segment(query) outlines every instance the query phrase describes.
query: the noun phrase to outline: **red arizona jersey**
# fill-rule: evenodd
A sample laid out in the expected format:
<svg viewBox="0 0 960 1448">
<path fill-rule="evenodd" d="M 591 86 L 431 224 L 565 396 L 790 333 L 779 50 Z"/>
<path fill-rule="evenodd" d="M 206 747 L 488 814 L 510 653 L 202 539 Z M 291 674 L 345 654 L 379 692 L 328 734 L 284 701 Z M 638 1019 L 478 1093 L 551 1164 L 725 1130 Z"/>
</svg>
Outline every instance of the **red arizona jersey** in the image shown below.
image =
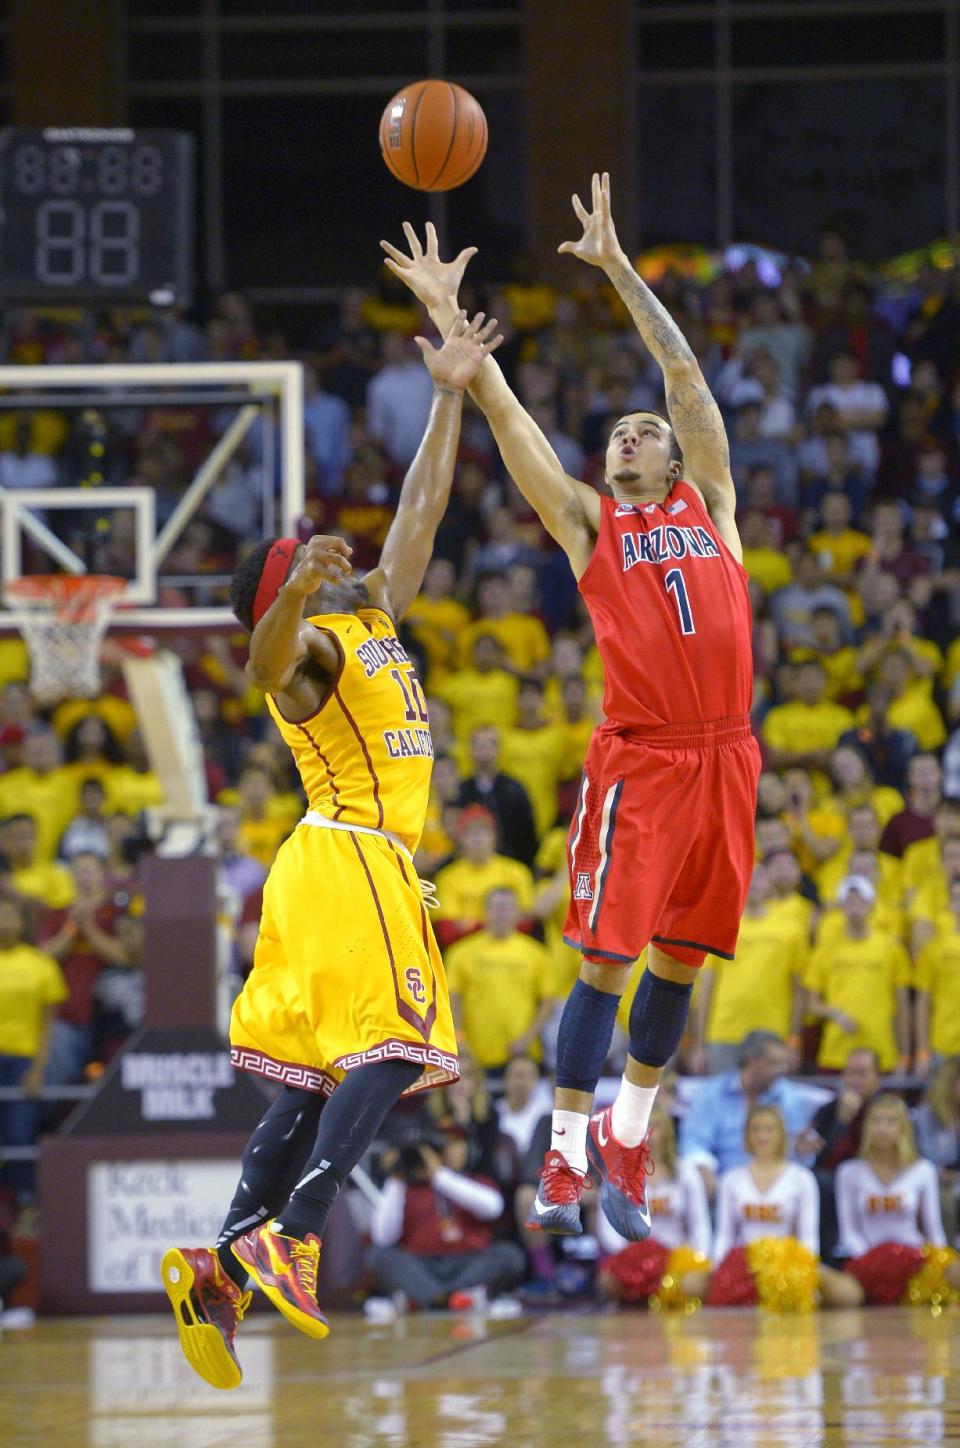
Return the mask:
<svg viewBox="0 0 960 1448">
<path fill-rule="evenodd" d="M 752 617 L 747 574 L 723 543 L 698 493 L 690 484 L 679 480 L 662 503 L 625 504 L 601 495 L 601 526 L 593 554 L 578 584 L 590 614 L 605 673 L 604 710 L 608 719 L 627 728 L 645 728 L 749 715 L 753 692 Z"/>
</svg>

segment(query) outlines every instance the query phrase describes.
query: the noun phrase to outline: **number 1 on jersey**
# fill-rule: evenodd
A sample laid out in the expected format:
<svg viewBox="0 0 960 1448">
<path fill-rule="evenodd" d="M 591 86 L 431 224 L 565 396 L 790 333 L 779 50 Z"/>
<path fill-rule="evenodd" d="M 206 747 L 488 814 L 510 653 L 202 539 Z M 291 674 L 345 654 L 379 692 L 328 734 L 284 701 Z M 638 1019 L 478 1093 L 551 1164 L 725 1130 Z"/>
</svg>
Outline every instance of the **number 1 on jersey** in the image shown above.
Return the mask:
<svg viewBox="0 0 960 1448">
<path fill-rule="evenodd" d="M 684 635 L 693 635 L 696 631 L 682 570 L 678 568 L 674 568 L 667 573 L 664 580 L 667 591 L 673 593 L 677 607 L 681 626 L 681 630 Z"/>
</svg>

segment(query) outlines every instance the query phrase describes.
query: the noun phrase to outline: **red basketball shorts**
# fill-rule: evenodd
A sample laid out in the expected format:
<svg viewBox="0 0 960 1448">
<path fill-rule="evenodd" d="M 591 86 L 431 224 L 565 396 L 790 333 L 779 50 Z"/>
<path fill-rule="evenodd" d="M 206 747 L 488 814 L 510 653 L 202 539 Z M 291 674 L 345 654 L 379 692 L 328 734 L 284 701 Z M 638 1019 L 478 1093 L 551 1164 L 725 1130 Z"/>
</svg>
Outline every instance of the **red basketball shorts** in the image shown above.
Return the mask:
<svg viewBox="0 0 960 1448">
<path fill-rule="evenodd" d="M 587 755 L 578 803 L 567 840 L 572 894 L 564 931 L 566 942 L 598 961 L 632 962 L 649 942 L 688 964 L 700 964 L 706 952 L 732 959 L 755 860 L 754 824 L 761 753 L 745 717 L 628 732 L 606 723 L 595 732 Z"/>
</svg>

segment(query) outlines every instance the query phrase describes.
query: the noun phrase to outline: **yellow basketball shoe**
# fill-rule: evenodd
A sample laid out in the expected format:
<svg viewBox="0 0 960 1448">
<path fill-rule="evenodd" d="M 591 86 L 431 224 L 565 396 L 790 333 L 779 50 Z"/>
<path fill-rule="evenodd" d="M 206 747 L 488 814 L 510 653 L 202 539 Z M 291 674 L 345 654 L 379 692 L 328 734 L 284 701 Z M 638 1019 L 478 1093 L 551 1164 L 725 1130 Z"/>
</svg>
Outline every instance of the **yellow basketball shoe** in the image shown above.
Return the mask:
<svg viewBox="0 0 960 1448">
<path fill-rule="evenodd" d="M 223 1270 L 216 1252 L 210 1248 L 171 1248 L 164 1255 L 161 1266 L 163 1284 L 175 1316 L 181 1349 L 188 1363 L 208 1384 L 220 1389 L 234 1388 L 242 1381 L 242 1371 L 234 1349 L 235 1332 L 252 1300 L 252 1292 L 243 1292 Z"/>
<path fill-rule="evenodd" d="M 304 1241 L 275 1231 L 273 1219 L 233 1241 L 230 1249 L 271 1302 L 293 1325 L 312 1338 L 321 1339 L 329 1334 L 329 1324 L 318 1304 L 317 1297 L 320 1239 L 311 1232 Z"/>
</svg>

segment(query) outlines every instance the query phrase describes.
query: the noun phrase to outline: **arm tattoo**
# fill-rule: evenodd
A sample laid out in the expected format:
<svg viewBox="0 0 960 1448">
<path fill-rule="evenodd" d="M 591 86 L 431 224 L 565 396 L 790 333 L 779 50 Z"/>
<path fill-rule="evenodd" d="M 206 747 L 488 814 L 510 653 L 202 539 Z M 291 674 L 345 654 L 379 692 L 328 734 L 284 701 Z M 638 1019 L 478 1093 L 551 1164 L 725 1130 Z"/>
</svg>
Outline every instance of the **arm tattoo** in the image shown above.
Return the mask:
<svg viewBox="0 0 960 1448">
<path fill-rule="evenodd" d="M 713 446 L 716 450 L 716 458 L 725 470 L 729 468 L 730 458 L 726 433 L 720 412 L 708 388 L 703 383 L 681 382 L 675 379 L 669 387 L 666 396 L 667 409 L 680 447 L 685 456 L 690 452 Z"/>
<path fill-rule="evenodd" d="M 677 324 L 666 309 L 629 264 L 623 263 L 609 276 L 621 299 L 629 310 L 643 341 L 659 365 L 666 371 L 676 365 L 696 362 L 693 353 Z"/>
<path fill-rule="evenodd" d="M 720 411 L 703 380 L 694 353 L 673 318 L 629 264 L 625 262 L 616 266 L 609 274 L 619 295 L 629 310 L 643 341 L 665 374 L 667 408 L 677 441 L 686 461 L 693 467 L 728 470 L 730 461 L 727 437 Z"/>
</svg>

